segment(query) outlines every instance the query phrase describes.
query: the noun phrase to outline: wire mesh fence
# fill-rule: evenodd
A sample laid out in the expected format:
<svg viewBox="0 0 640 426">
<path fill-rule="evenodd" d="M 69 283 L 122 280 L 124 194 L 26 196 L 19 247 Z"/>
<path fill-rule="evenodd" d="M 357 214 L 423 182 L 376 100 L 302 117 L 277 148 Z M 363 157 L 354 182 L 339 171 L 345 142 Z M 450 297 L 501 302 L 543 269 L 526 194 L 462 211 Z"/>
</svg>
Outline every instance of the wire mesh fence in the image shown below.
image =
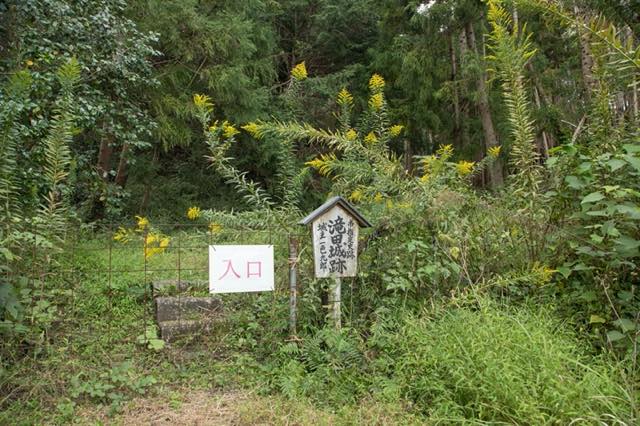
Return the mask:
<svg viewBox="0 0 640 426">
<path fill-rule="evenodd" d="M 215 296 L 232 305 L 241 299 L 272 298 L 273 309 L 270 315 L 276 315 L 276 304 L 287 306 L 290 294 L 289 283 L 289 270 L 293 260 L 299 270 L 297 279 L 298 289 L 303 288 L 306 280 L 313 280 L 309 231 L 303 228 L 293 233 L 267 229 L 237 228 L 212 229 L 208 224 L 194 223 L 154 223 L 152 228 L 111 224 L 100 229 L 73 228 L 68 230 L 56 251 L 34 228 L 30 239 L 20 247 L 21 267 L 6 271 L 6 283 L 13 283 L 22 293 L 22 301 L 28 300 L 23 317 L 27 326 L 41 322 L 45 340 L 63 336 L 68 339 L 93 333 L 100 334 L 110 342 L 123 341 L 129 342 L 139 336 L 146 336 L 151 328 L 156 326 L 154 298 L 161 296 L 172 296 L 181 304 L 184 297 L 208 297 L 208 246 L 215 244 L 262 244 L 274 246 L 275 289 L 271 294 L 241 294 Z M 289 259 L 289 242 L 292 238 L 298 242 L 298 252 L 295 260 Z M 129 333 L 122 334 L 122 320 L 128 321 Z M 121 229 L 130 230 L 126 238 L 116 238 Z M 188 321 L 179 310 L 177 322 Z M 51 321 L 43 317 L 48 311 Z M 286 316 L 277 321 L 289 321 Z"/>
</svg>

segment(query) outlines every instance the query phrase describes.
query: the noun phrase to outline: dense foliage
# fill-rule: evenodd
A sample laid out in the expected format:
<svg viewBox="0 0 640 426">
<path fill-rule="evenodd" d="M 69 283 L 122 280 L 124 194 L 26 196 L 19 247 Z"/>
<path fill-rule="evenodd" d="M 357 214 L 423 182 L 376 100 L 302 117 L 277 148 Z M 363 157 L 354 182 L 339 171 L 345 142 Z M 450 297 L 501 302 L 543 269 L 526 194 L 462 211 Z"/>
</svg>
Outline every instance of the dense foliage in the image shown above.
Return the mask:
<svg viewBox="0 0 640 426">
<path fill-rule="evenodd" d="M 573 423 L 634 424 L 638 422 L 640 315 L 640 44 L 639 11 L 625 1 L 503 0 L 473 1 L 305 0 L 287 1 L 24 0 L 0 4 L 0 385 L 2 410 L 25 418 L 55 406 L 56 422 L 70 421 L 80 404 L 106 404 L 116 413 L 130 396 L 179 381 L 250 386 L 333 410 L 362 410 L 368 400 L 389 407 L 395 422 Z M 184 242 L 245 242 L 267 233 L 278 258 L 286 258 L 287 236 L 299 235 L 298 220 L 331 194 L 344 196 L 375 225 L 362 238 L 358 277 L 344 281 L 344 329 L 333 331 L 325 317 L 327 282 L 312 278 L 308 246 L 300 253 L 301 289 L 298 335 L 288 333 L 286 293 L 224 299 L 230 314 L 224 326 L 195 347 L 223 354 L 217 371 L 209 371 L 204 355 L 188 360 L 165 346 L 151 322 L 147 275 L 201 258 L 202 253 L 184 253 Z M 144 281 L 111 270 L 143 263 Z M 109 251 L 75 249 L 78 241 L 99 242 L 107 238 Z M 90 322 L 101 335 L 94 341 L 77 327 Z M 193 229 L 161 223 L 189 220 Z M 87 282 L 83 287 L 70 279 L 69 270 Z M 278 270 L 278 288 L 286 287 L 283 270 Z M 58 374 L 37 376 L 51 365 Z M 130 324 L 141 325 L 131 337 Z"/>
</svg>

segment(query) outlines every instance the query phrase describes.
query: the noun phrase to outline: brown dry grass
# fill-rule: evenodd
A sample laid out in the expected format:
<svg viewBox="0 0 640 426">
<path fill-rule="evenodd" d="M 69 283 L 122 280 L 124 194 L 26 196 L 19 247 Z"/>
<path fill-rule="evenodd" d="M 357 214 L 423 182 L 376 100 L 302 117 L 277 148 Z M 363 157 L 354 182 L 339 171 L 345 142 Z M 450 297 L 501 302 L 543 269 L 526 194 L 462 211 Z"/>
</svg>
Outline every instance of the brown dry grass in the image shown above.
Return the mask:
<svg viewBox="0 0 640 426">
<path fill-rule="evenodd" d="M 137 398 L 129 402 L 121 414 L 109 418 L 106 408 L 97 410 L 93 407 L 87 406 L 80 410 L 78 420 L 83 424 L 94 424 L 137 426 L 158 426 L 179 425 L 183 426 L 262 425 L 278 424 L 283 425 L 311 425 L 319 424 L 330 425 L 336 423 L 329 414 L 316 411 L 312 407 L 295 403 L 291 404 L 280 400 L 263 397 L 244 391 L 233 391 L 227 392 L 183 389 L 169 392 L 165 395 L 145 398 Z"/>
<path fill-rule="evenodd" d="M 157 426 L 178 425 L 182 426 L 291 425 L 311 426 L 354 425 L 373 425 L 424 424 L 420 420 L 408 414 L 401 406 L 388 406 L 370 401 L 364 401 L 357 407 L 345 407 L 336 413 L 312 406 L 309 402 L 292 400 L 276 396 L 265 397 L 246 391 L 219 391 L 182 388 L 174 390 L 168 390 L 161 396 L 137 398 L 129 402 L 121 414 L 109 418 L 106 409 L 97 409 L 93 406 L 87 406 L 79 410 L 76 423 L 96 425 Z"/>
</svg>

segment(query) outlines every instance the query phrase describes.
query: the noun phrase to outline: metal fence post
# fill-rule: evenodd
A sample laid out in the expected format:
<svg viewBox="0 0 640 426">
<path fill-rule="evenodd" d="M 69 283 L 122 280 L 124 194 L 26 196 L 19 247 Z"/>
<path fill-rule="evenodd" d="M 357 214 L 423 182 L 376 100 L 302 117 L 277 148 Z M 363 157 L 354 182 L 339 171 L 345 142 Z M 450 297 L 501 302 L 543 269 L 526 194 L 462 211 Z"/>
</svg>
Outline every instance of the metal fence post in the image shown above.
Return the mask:
<svg viewBox="0 0 640 426">
<path fill-rule="evenodd" d="M 289 302 L 290 308 L 289 326 L 291 335 L 294 336 L 297 334 L 297 279 L 298 247 L 298 240 L 296 236 L 289 235 L 289 276 L 290 298 Z"/>
</svg>

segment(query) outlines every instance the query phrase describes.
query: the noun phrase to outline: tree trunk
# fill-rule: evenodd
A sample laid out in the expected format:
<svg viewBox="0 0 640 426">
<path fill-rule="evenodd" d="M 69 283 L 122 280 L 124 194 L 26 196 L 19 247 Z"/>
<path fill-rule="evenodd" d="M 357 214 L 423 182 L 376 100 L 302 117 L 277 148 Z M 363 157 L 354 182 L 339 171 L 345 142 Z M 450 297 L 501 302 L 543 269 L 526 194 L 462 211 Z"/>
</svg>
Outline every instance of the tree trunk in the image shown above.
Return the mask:
<svg viewBox="0 0 640 426">
<path fill-rule="evenodd" d="M 461 115 L 460 119 L 461 147 L 463 151 L 470 144 L 469 129 L 469 101 L 465 98 L 460 98 L 460 111 Z M 459 54 L 460 64 L 463 61 L 468 53 L 468 46 L 465 33 L 464 31 L 460 31 L 459 36 Z"/>
<path fill-rule="evenodd" d="M 459 150 L 462 148 L 460 114 L 460 106 L 457 82 L 457 78 L 458 70 L 456 52 L 454 41 L 454 35 L 453 33 L 449 39 L 449 46 L 451 65 L 451 76 L 450 80 L 452 85 L 453 93 L 454 121 L 454 130 L 453 128 L 454 144 L 455 148 Z"/>
<path fill-rule="evenodd" d="M 481 118 L 485 142 L 485 152 L 492 147 L 499 146 L 496 135 L 489 103 L 488 90 L 486 83 L 486 73 L 484 70 L 484 65 L 482 65 L 482 70 L 479 75 L 477 83 L 478 97 L 478 107 Z M 502 165 L 499 161 L 495 161 L 489 169 L 489 181 L 491 188 L 497 188 L 503 184 L 503 178 Z M 479 55 L 477 48 L 474 29 L 472 22 L 467 22 L 465 29 L 466 35 L 470 50 L 475 54 Z"/>
<path fill-rule="evenodd" d="M 404 167 L 407 174 L 411 174 L 413 170 L 413 155 L 412 148 L 410 140 L 407 138 L 403 140 L 404 156 Z"/>
<path fill-rule="evenodd" d="M 541 140 L 538 144 L 539 147 L 538 151 L 541 155 L 541 158 L 546 159 L 549 157 L 549 150 L 550 146 L 549 142 L 549 138 L 546 131 L 542 127 L 541 132 Z M 534 99 L 537 109 L 540 110 L 542 106 L 539 93 L 537 87 L 534 86 L 533 90 L 534 94 Z"/>
<path fill-rule="evenodd" d="M 578 28 L 579 39 L 581 54 L 581 68 L 583 80 L 587 97 L 587 99 L 591 99 L 592 94 L 595 87 L 595 79 L 593 73 L 594 62 L 589 43 L 589 37 L 586 31 L 582 28 Z M 578 6 L 574 6 L 574 10 L 576 17 L 579 22 L 585 22 L 585 15 Z"/>
<path fill-rule="evenodd" d="M 109 136 L 103 136 L 101 142 L 98 155 L 97 170 L 100 177 L 101 178 L 106 181 L 109 177 L 111 158 L 113 149 L 111 145 Z"/>
<path fill-rule="evenodd" d="M 115 179 L 115 183 L 124 189 L 127 179 L 128 175 L 128 159 L 129 145 L 126 143 L 124 143 L 121 150 L 120 156 L 119 163 Z"/>
</svg>

